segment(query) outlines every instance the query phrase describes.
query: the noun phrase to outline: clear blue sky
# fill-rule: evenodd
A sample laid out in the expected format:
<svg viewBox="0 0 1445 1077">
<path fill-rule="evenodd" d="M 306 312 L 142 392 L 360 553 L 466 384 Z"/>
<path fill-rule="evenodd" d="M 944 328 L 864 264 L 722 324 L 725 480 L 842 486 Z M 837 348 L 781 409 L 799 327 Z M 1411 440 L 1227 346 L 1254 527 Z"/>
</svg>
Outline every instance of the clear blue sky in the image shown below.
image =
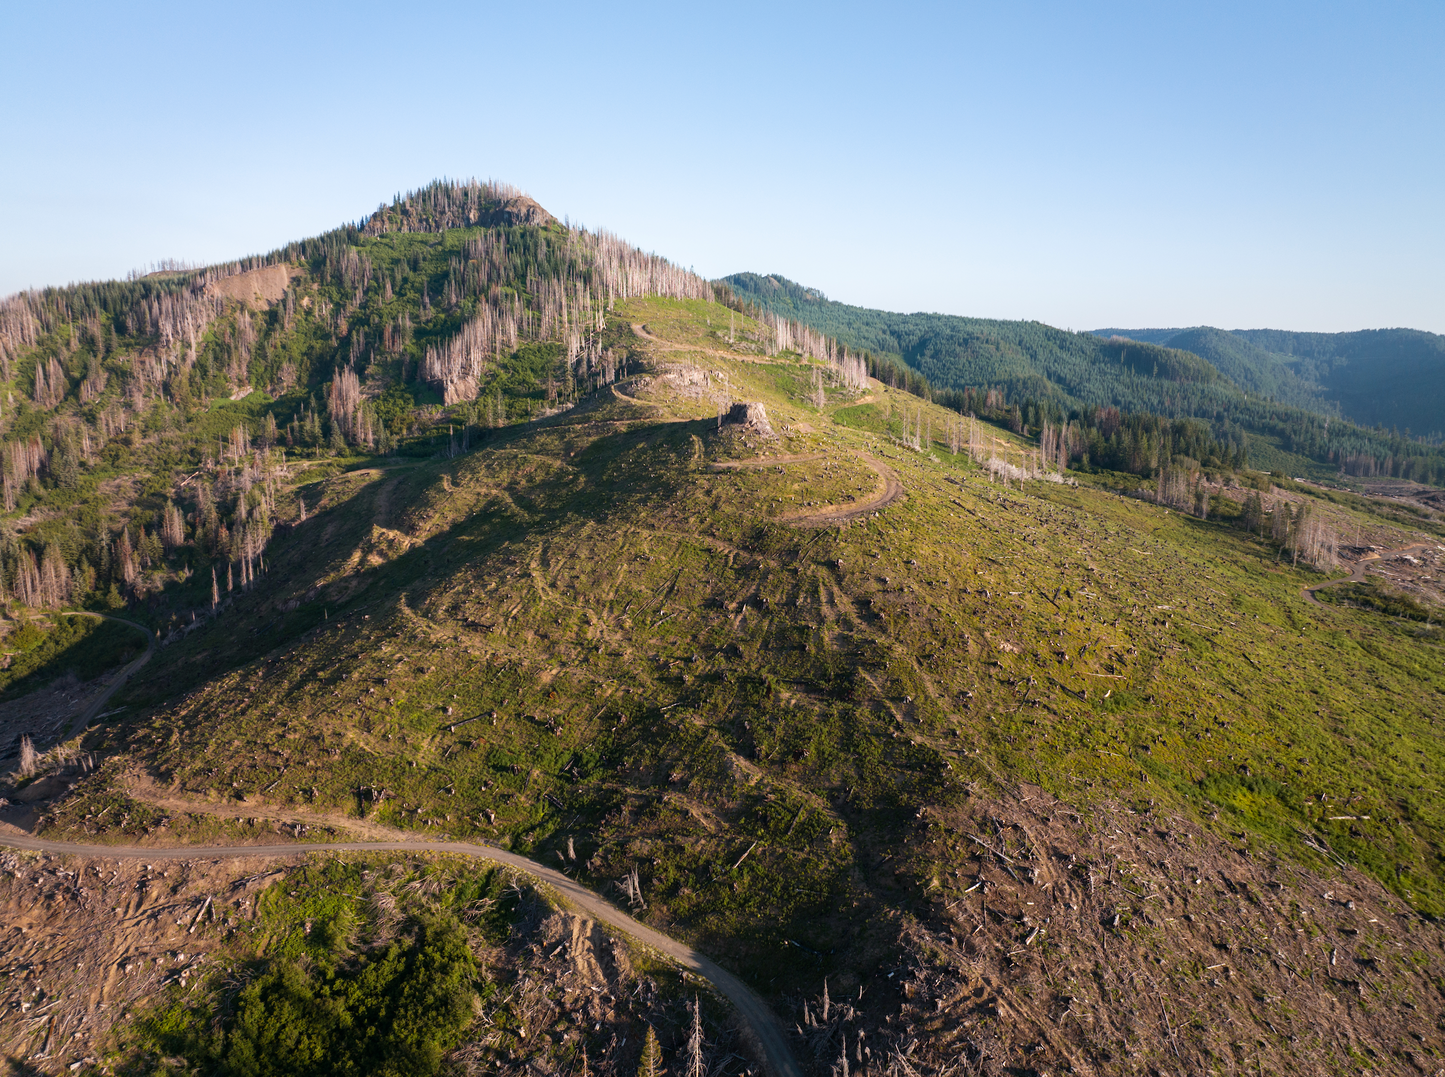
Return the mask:
<svg viewBox="0 0 1445 1077">
<path fill-rule="evenodd" d="M 609 229 L 712 277 L 744 269 L 785 274 L 843 301 L 892 309 L 1036 319 L 1071 328 L 1209 325 L 1330 330 L 1402 325 L 1445 331 L 1445 3 L 821 4 L 243 4 L 9 3 L 0 17 L 6 152 L 0 159 L 0 291 L 116 275 L 165 257 L 207 262 L 262 251 L 364 215 L 383 199 L 439 176 L 499 178 L 523 187 L 555 214 Z"/>
</svg>

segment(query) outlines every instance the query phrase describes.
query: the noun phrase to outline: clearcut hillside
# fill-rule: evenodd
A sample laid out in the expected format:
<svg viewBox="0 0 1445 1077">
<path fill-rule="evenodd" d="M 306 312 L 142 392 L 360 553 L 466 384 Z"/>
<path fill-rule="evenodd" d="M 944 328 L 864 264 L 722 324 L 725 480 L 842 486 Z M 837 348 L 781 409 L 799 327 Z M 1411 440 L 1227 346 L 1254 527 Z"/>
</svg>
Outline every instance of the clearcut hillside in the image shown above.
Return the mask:
<svg viewBox="0 0 1445 1077">
<path fill-rule="evenodd" d="M 374 422 L 387 395 L 423 380 L 390 446 L 350 441 L 337 406 L 338 445 L 299 446 L 256 476 L 271 447 L 247 428 L 201 466 L 214 503 L 270 526 L 252 567 L 211 554 L 189 514 L 156 592 L 119 595 L 161 645 L 90 729 L 58 728 L 33 770 L 10 778 L 3 825 L 93 845 L 259 844 L 397 833 L 490 842 L 560 869 L 735 972 L 779 1015 L 803 1072 L 901 1073 L 1430 1072 L 1445 1051 L 1442 705 L 1441 522 L 1428 501 L 1359 496 L 1236 467 L 1170 464 L 1156 474 L 1058 468 L 1057 429 L 975 419 L 861 373 L 837 342 L 750 317 L 720 289 L 692 296 L 612 295 L 589 308 L 585 343 L 508 337 L 497 321 L 532 304 L 542 290 L 496 292 L 421 351 L 422 374 L 357 373 L 358 414 Z M 8 1052 L 45 1072 L 244 1072 L 258 1050 L 276 1072 L 327 1072 L 343 1058 L 414 1072 L 634 1073 L 653 1023 L 669 1070 L 685 1063 L 690 983 L 587 935 L 499 877 L 401 856 L 356 862 L 316 853 L 304 874 L 185 877 L 190 910 L 176 927 L 145 906 L 154 949 L 194 955 L 187 924 L 211 935 L 203 974 L 157 980 L 152 997 L 90 1014 L 85 1051 L 17 1007 L 0 1024 Z M 356 312 L 372 303 L 381 243 L 485 251 L 489 233 L 462 217 L 434 232 L 349 235 L 334 257 L 374 259 Z M 113 907 L 102 876 L 64 879 L 18 863 L 10 873 L 57 910 Z M 68 961 L 47 963 L 8 935 L 16 1004 L 66 998 Z M 427 988 L 426 1021 L 352 1043 L 336 1022 Z M 758 1065 L 733 1016 L 706 999 L 708 1059 L 729 1074 Z M 321 1053 L 305 1062 L 253 1031 L 281 1019 Z M 10 615 L 44 641 L 54 621 L 16 601 Z M 148 453 L 190 429 L 142 427 Z M 170 504 L 196 496 L 177 468 Z"/>
</svg>

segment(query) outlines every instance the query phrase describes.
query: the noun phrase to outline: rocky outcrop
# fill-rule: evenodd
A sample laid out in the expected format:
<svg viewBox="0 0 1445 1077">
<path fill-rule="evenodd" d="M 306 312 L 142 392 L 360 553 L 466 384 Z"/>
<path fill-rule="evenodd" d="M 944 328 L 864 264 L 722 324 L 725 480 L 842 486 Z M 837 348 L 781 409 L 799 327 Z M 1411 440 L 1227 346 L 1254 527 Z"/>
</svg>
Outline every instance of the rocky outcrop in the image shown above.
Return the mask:
<svg viewBox="0 0 1445 1077">
<path fill-rule="evenodd" d="M 724 419 L 725 424 L 739 426 L 760 436 L 773 439 L 776 435 L 769 422 L 764 404 L 755 402 L 737 402 L 732 405 Z"/>
</svg>

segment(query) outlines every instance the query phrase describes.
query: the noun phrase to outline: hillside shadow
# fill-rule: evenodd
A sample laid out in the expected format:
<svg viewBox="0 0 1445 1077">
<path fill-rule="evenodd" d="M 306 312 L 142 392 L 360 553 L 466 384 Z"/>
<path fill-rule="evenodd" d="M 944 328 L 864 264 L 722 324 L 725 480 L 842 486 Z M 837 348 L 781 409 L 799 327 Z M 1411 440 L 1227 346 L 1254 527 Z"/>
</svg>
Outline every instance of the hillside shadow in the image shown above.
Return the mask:
<svg viewBox="0 0 1445 1077">
<path fill-rule="evenodd" d="M 591 424 L 558 422 L 493 432 L 481 446 L 449 459 L 432 459 L 367 482 L 346 499 L 311 515 L 304 524 L 279 527 L 268 550 L 268 571 L 252 590 L 229 595 L 213 620 L 166 647 L 163 657 L 125 690 L 127 700 L 152 706 L 228 670 L 290 645 L 312 633 L 343 626 L 356 615 L 391 604 L 430 576 L 444 577 L 463 565 L 484 564 L 507 546 L 580 520 L 605 526 L 636 524 L 665 507 L 698 472 L 696 445 L 717 435 L 715 419 L 640 423 L 598 434 Z M 494 498 L 377 566 L 354 571 L 349 595 L 317 593 L 311 583 L 337 568 L 367 541 L 380 518 L 394 523 L 447 482 L 460 491 L 498 476 L 505 499 Z M 532 471 L 509 479 L 518 456 L 549 460 L 554 466 L 549 475 Z"/>
</svg>

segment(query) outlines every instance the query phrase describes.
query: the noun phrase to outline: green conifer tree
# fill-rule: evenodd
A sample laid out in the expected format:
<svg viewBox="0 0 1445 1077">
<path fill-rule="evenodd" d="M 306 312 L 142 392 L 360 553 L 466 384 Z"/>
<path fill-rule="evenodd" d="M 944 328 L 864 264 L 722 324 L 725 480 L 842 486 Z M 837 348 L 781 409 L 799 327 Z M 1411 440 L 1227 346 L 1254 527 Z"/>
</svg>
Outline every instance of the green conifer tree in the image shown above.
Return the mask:
<svg viewBox="0 0 1445 1077">
<path fill-rule="evenodd" d="M 637 1073 L 639 1077 L 661 1077 L 665 1072 L 661 1063 L 661 1051 L 660 1044 L 653 1028 L 648 1024 L 645 1036 Z"/>
</svg>

